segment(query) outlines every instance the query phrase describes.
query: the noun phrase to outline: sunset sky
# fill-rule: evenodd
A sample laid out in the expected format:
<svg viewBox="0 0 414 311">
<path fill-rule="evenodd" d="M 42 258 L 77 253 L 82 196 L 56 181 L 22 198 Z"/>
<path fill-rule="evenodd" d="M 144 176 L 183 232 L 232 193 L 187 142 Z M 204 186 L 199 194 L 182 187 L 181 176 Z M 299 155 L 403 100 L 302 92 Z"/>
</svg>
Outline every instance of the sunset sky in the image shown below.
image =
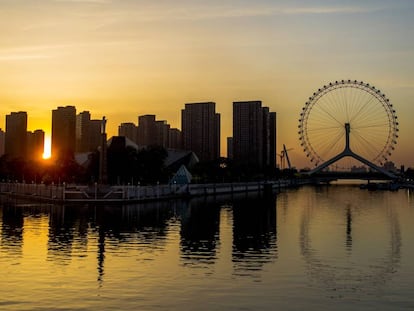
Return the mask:
<svg viewBox="0 0 414 311">
<path fill-rule="evenodd" d="M 13 111 L 28 111 L 28 130 L 42 128 L 50 137 L 51 111 L 58 106 L 75 105 L 78 112 L 89 110 L 94 118 L 108 117 L 108 136 L 116 135 L 120 122 L 136 122 L 139 114 L 156 114 L 159 120 L 165 119 L 174 127 L 181 128 L 181 110 L 187 102 L 214 101 L 222 121 L 222 155 L 226 152 L 225 138 L 232 135 L 232 101 L 260 100 L 278 114 L 278 149 L 284 143 L 289 147 L 293 165 L 300 167 L 309 165 L 300 146 L 297 131 L 299 114 L 307 99 L 318 88 L 332 81 L 343 79 L 362 80 L 378 87 L 393 103 L 400 121 L 400 137 L 392 160 L 398 165 L 414 166 L 414 149 L 412 137 L 414 130 L 414 0 L 371 0 L 359 1 L 329 0 L 321 1 L 299 0 L 295 1 L 261 0 L 252 1 L 220 0 L 201 1 L 197 0 L 153 1 L 129 0 L 0 0 L 0 127 L 5 129 L 5 115 Z"/>
</svg>

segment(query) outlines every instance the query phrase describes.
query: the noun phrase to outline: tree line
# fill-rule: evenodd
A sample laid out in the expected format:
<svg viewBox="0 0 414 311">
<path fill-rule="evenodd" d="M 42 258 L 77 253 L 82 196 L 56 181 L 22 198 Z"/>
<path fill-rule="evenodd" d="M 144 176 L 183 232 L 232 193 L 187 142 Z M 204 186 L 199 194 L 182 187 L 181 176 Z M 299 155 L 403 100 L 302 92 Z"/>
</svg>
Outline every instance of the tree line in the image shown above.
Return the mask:
<svg viewBox="0 0 414 311">
<path fill-rule="evenodd" d="M 0 157 L 0 181 L 35 183 L 72 183 L 85 184 L 99 182 L 100 178 L 99 171 L 100 151 L 97 149 L 88 155 L 87 161 L 81 165 L 76 161 L 73 153 L 68 152 L 51 161 L 40 160 L 36 161 L 19 158 L 12 158 L 6 154 Z M 168 156 L 167 150 L 163 147 L 154 145 L 138 150 L 129 146 L 108 147 L 107 154 L 107 176 L 108 184 L 148 184 L 167 183 L 180 167 L 176 166 L 166 167 L 165 162 Z M 297 170 L 282 170 L 268 167 L 260 168 L 252 164 L 246 165 L 238 164 L 226 158 L 220 158 L 213 161 L 200 162 L 189 168 L 192 175 L 194 183 L 211 183 L 248 181 L 278 178 L 294 178 Z"/>
</svg>

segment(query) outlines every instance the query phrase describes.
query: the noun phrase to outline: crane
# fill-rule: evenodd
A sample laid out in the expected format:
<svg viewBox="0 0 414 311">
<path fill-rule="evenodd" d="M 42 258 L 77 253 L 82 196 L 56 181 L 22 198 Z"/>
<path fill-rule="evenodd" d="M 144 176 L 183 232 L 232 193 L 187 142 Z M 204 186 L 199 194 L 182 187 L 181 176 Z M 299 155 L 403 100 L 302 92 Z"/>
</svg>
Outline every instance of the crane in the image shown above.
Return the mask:
<svg viewBox="0 0 414 311">
<path fill-rule="evenodd" d="M 287 161 L 288 167 L 288 169 L 291 169 L 291 163 L 289 158 L 288 151 L 293 150 L 293 148 L 287 149 L 284 143 L 283 145 L 283 149 L 281 153 L 282 154 L 278 154 L 280 158 L 280 161 L 281 169 L 285 169 L 285 161 Z"/>
</svg>

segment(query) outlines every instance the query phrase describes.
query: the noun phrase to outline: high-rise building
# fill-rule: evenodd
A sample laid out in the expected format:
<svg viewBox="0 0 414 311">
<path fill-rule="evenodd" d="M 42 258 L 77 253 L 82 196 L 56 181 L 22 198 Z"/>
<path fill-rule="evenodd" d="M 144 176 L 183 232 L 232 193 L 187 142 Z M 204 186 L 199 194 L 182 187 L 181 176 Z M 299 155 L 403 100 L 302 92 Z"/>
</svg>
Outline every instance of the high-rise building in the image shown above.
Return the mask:
<svg viewBox="0 0 414 311">
<path fill-rule="evenodd" d="M 180 130 L 175 128 L 170 128 L 169 131 L 169 143 L 168 147 L 174 149 L 181 149 L 183 148 L 182 139 L 182 134 Z"/>
<path fill-rule="evenodd" d="M 126 137 L 135 143 L 138 144 L 138 137 L 137 139 L 138 134 L 138 130 L 137 126 L 133 123 L 131 122 L 127 122 L 129 123 L 121 123 L 119 127 L 118 128 L 118 136 L 122 136 Z"/>
<path fill-rule="evenodd" d="M 277 141 L 277 130 L 276 132 L 277 125 L 276 112 L 270 112 L 269 115 L 269 161 L 268 166 L 271 168 L 276 168 L 277 158 L 277 149 L 276 145 Z"/>
<path fill-rule="evenodd" d="M 227 137 L 227 158 L 229 159 L 233 159 L 233 137 Z"/>
<path fill-rule="evenodd" d="M 0 156 L 3 156 L 5 152 L 5 133 L 0 127 Z"/>
<path fill-rule="evenodd" d="M 183 146 L 184 149 L 193 151 L 201 161 L 208 161 L 218 159 L 220 156 L 220 114 L 215 112 L 215 102 L 204 102 L 202 103 L 191 103 L 185 104 L 185 109 L 182 110 L 182 124 Z"/>
<path fill-rule="evenodd" d="M 44 140 L 45 134 L 43 130 L 38 129 L 33 132 L 27 132 L 27 158 L 33 160 L 38 160 L 42 159 L 44 151 Z"/>
<path fill-rule="evenodd" d="M 156 115 L 143 115 L 138 117 L 137 138 L 137 145 L 156 145 L 161 146 L 165 148 L 172 148 L 170 141 L 170 132 L 173 139 L 178 139 L 178 137 L 174 137 L 176 131 L 171 132 L 170 125 L 164 120 L 156 120 Z M 178 143 L 175 140 L 174 143 Z"/>
<path fill-rule="evenodd" d="M 155 144 L 156 128 L 156 126 L 155 115 L 143 115 L 138 117 L 138 145 L 151 145 Z"/>
<path fill-rule="evenodd" d="M 268 107 L 262 107 L 262 101 L 243 101 L 233 103 L 233 159 L 237 164 L 247 165 L 261 169 L 265 167 L 275 168 L 276 164 L 276 113 L 270 112 Z"/>
<path fill-rule="evenodd" d="M 73 156 L 76 149 L 76 108 L 73 106 L 67 106 L 65 107 L 59 107 L 52 111 L 52 125 L 51 148 L 51 153 L 52 157 L 56 159 L 62 157 Z"/>
<path fill-rule="evenodd" d="M 6 122 L 5 145 L 5 153 L 12 157 L 16 157 L 25 158 L 26 156 L 27 144 L 26 140 L 27 130 L 27 112 L 13 112 L 6 116 Z"/>
<path fill-rule="evenodd" d="M 88 151 L 88 141 L 89 129 L 90 115 L 89 111 L 83 111 L 76 116 L 76 152 L 84 152 Z"/>
<path fill-rule="evenodd" d="M 101 128 L 102 126 L 102 120 L 96 119 L 91 119 L 89 125 L 89 132 L 88 139 L 89 137 L 88 151 L 93 151 L 97 149 L 97 148 L 101 146 L 102 138 Z"/>
<path fill-rule="evenodd" d="M 91 120 L 91 117 L 89 111 L 83 111 L 76 116 L 76 152 L 90 152 L 97 149 L 101 142 L 101 120 Z"/>
<path fill-rule="evenodd" d="M 162 120 L 163 121 L 156 121 L 155 126 L 156 134 L 155 132 L 155 137 L 154 142 L 155 140 L 155 145 L 162 146 L 166 148 L 169 147 L 169 134 L 170 126 L 166 121 Z"/>
</svg>

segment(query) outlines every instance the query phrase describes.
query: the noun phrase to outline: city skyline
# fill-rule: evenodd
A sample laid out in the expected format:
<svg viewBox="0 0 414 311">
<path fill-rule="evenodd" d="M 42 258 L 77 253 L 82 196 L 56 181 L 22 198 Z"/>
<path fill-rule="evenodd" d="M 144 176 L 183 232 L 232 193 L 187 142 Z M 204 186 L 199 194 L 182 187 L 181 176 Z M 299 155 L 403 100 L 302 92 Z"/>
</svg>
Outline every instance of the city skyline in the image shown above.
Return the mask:
<svg viewBox="0 0 414 311">
<path fill-rule="evenodd" d="M 0 13 L 3 33 L 0 40 L 0 114 L 4 116 L 13 111 L 28 111 L 28 131 L 44 128 L 46 141 L 51 139 L 51 111 L 58 106 L 74 105 L 81 111 L 91 111 L 93 120 L 108 117 L 108 136 L 116 135 L 119 123 L 136 121 L 136 115 L 156 114 L 161 120 L 167 120 L 172 128 L 181 128 L 180 112 L 185 102 L 216 102 L 216 111 L 221 114 L 221 154 L 226 155 L 226 138 L 232 136 L 232 102 L 244 100 L 258 100 L 278 114 L 277 151 L 284 143 L 290 149 L 289 154 L 295 167 L 311 166 L 300 146 L 297 130 L 299 113 L 310 95 L 325 84 L 339 79 L 358 79 L 372 84 L 386 94 L 394 106 L 400 122 L 400 136 L 391 160 L 399 165 L 414 166 L 413 148 L 410 140 L 412 108 L 410 102 L 414 95 L 413 44 L 410 39 L 413 26 L 414 4 L 407 1 L 378 1 L 372 2 L 344 1 L 256 1 L 252 3 L 241 1 L 210 2 L 206 5 L 182 0 L 170 4 L 162 2 L 93 0 L 46 0 L 21 2 L 5 0 Z M 0 127 L 5 130 L 5 119 L 0 117 Z"/>
<path fill-rule="evenodd" d="M 41 142 L 43 146 L 41 156 L 44 160 L 53 156 L 54 145 L 53 132 L 60 138 L 56 139 L 56 144 L 58 149 L 62 148 L 61 144 L 62 140 L 66 146 L 68 144 L 73 146 L 67 149 L 76 153 L 89 152 L 94 151 L 95 147 L 99 145 L 100 136 L 101 120 L 98 119 L 92 120 L 90 111 L 84 111 L 78 112 L 76 106 L 59 106 L 52 110 L 52 116 L 51 120 L 52 126 L 52 134 L 50 140 L 45 139 L 44 129 L 37 129 L 33 131 L 28 130 L 27 125 L 29 118 L 26 111 L 12 112 L 6 116 L 6 120 L 11 116 L 24 114 L 25 118 L 24 131 L 27 135 L 27 140 L 32 135 L 38 132 L 42 132 L 42 138 Z M 108 137 L 124 136 L 131 140 L 138 145 L 150 145 L 155 144 L 167 148 L 189 150 L 194 151 L 202 147 L 196 147 L 190 148 L 190 146 L 185 147 L 182 129 L 171 129 L 167 120 L 158 120 L 156 115 L 150 114 L 137 116 L 138 122 L 136 126 L 134 122 L 121 122 L 118 126 L 118 132 Z M 240 127 L 240 118 L 235 116 L 236 106 L 248 104 L 261 106 L 262 101 L 245 101 L 233 102 L 233 136 L 226 137 L 225 146 L 225 152 L 221 151 L 218 157 L 229 157 L 228 150 L 233 154 L 234 150 L 233 146 L 234 142 L 235 128 Z M 268 118 L 267 123 L 270 121 L 275 131 L 271 139 L 275 141 L 268 146 L 270 154 L 268 154 L 270 162 L 275 162 L 277 167 L 281 166 L 280 159 L 276 159 L 276 154 L 279 158 L 285 151 L 275 149 L 277 142 L 277 131 L 276 112 L 270 112 L 268 107 L 262 107 L 270 119 Z M 202 103 L 186 103 L 181 111 L 181 128 L 183 128 L 184 118 L 188 113 L 183 113 L 192 108 L 206 106 L 212 106 L 214 111 L 215 102 L 204 102 Z M 250 121 L 244 123 L 245 130 L 250 130 L 252 120 L 256 117 L 256 113 L 247 109 L 244 114 Z M 221 116 L 219 112 L 215 113 L 216 122 L 219 144 L 220 146 L 221 128 Z M 194 125 L 200 124 L 204 114 L 201 109 L 197 109 L 198 113 L 194 115 Z M 348 169 L 352 167 L 357 168 L 364 167 L 364 163 L 357 161 L 357 167 L 354 162 L 349 164 Z M 258 138 L 260 135 L 250 143 L 256 140 L 258 145 L 255 147 L 260 149 L 262 142 Z M 82 149 L 80 145 L 80 138 L 83 144 L 88 144 L 87 148 Z M 297 167 L 292 165 L 293 168 L 300 169 L 304 168 L 307 169 L 312 166 Z M 4 136 L 7 132 L 0 128 Z M 395 165 L 394 161 L 390 160 L 389 164 Z M 207 151 L 211 146 L 207 147 L 208 144 L 204 147 Z M 146 129 L 140 129 L 144 124 Z M 204 139 L 198 139 L 200 144 Z M 56 126 L 60 128 L 56 130 L 53 130 Z M 180 137 L 176 137 L 176 130 Z M 81 136 L 80 131 L 85 131 Z M 177 139 L 182 142 L 177 144 Z M 388 164 L 380 163 L 381 166 Z M 235 141 L 240 141 L 240 137 Z M 39 155 L 39 150 L 35 152 Z M 146 132 L 144 136 L 142 131 Z M 134 132 L 132 135 L 131 130 Z"/>
</svg>

